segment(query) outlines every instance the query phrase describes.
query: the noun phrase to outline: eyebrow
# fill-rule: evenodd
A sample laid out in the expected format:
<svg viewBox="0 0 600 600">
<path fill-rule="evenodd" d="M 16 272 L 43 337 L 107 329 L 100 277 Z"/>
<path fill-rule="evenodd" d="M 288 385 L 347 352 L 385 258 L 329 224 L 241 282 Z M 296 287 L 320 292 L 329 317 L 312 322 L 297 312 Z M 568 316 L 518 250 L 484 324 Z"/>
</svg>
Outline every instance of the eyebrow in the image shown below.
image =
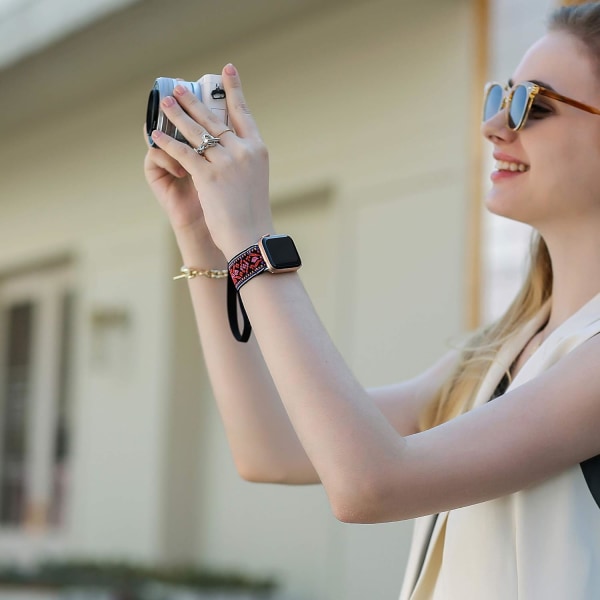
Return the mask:
<svg viewBox="0 0 600 600">
<path fill-rule="evenodd" d="M 549 84 L 539 80 L 532 79 L 528 80 L 528 81 L 546 89 L 556 92 L 556 90 Z M 511 77 L 508 81 L 508 85 L 510 89 L 514 86 L 514 82 L 512 78 Z"/>
</svg>

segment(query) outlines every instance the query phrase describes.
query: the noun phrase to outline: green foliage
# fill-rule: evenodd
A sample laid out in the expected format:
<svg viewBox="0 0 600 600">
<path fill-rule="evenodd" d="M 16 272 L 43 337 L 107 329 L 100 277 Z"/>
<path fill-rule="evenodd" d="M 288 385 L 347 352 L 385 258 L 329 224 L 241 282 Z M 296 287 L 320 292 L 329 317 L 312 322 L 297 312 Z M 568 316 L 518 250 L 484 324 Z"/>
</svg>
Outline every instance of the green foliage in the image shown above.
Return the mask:
<svg viewBox="0 0 600 600">
<path fill-rule="evenodd" d="M 142 589 L 150 584 L 161 584 L 196 591 L 216 590 L 229 591 L 251 591 L 265 594 L 266 598 L 277 586 L 272 579 L 251 578 L 237 572 L 217 572 L 191 567 L 151 567 L 122 562 L 83 561 L 50 561 L 41 563 L 36 567 L 25 568 L 13 565 L 0 565 L 0 585 L 44 587 L 58 589 L 73 588 L 90 588 L 120 591 L 130 591 Z"/>
</svg>

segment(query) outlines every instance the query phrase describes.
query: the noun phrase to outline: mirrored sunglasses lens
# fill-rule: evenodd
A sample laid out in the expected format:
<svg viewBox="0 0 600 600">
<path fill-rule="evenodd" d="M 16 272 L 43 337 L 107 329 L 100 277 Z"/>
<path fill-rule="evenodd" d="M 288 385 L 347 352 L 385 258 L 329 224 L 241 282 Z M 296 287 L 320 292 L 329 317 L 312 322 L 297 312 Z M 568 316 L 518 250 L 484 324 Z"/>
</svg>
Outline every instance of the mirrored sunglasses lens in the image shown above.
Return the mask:
<svg viewBox="0 0 600 600">
<path fill-rule="evenodd" d="M 486 121 L 495 116 L 500 110 L 503 98 L 503 89 L 499 84 L 495 84 L 489 87 L 484 104 L 483 120 Z"/>
<path fill-rule="evenodd" d="M 518 129 L 522 124 L 525 117 L 525 113 L 529 96 L 527 88 L 523 85 L 518 85 L 514 89 L 508 115 L 508 124 L 511 129 Z"/>
</svg>

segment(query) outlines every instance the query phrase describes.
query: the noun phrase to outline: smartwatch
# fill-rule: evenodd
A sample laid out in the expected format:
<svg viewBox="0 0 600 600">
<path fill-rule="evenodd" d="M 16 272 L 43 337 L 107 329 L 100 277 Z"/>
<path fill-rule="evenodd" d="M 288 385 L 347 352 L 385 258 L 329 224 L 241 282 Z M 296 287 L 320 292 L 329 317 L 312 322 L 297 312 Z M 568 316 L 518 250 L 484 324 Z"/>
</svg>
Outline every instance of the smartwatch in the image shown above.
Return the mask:
<svg viewBox="0 0 600 600">
<path fill-rule="evenodd" d="M 240 288 L 252 278 L 266 271 L 275 274 L 296 271 L 301 267 L 301 260 L 295 245 L 291 237 L 287 235 L 266 235 L 261 237 L 257 244 L 251 246 L 234 257 L 228 263 L 229 274 L 227 290 L 227 306 L 228 318 L 233 336 L 240 342 L 247 342 L 250 337 L 252 328 L 239 293 Z M 238 304 L 244 325 L 241 331 L 238 321 Z"/>
<path fill-rule="evenodd" d="M 231 278 L 237 290 L 254 277 L 266 271 L 275 274 L 296 271 L 301 267 L 301 259 L 291 236 L 279 234 L 280 235 L 266 235 L 261 237 L 257 244 L 251 246 L 237 255 L 229 261 L 228 267 Z"/>
<path fill-rule="evenodd" d="M 266 264 L 266 270 L 272 273 L 279 273 L 295 271 L 301 267 L 301 260 L 295 245 L 291 237 L 287 235 L 265 235 L 260 238 L 258 245 L 262 257 Z"/>
</svg>

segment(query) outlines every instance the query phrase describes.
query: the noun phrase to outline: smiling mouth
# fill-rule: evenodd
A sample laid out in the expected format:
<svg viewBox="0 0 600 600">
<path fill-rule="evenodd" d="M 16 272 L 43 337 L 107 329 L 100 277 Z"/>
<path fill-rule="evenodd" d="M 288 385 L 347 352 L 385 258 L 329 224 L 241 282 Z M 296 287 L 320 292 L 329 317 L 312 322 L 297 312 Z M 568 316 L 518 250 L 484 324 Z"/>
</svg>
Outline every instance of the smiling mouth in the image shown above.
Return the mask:
<svg viewBox="0 0 600 600">
<path fill-rule="evenodd" d="M 520 172 L 524 172 L 528 171 L 530 167 L 526 164 L 513 162 L 503 161 L 496 161 L 495 165 L 495 169 L 499 171 Z"/>
</svg>

